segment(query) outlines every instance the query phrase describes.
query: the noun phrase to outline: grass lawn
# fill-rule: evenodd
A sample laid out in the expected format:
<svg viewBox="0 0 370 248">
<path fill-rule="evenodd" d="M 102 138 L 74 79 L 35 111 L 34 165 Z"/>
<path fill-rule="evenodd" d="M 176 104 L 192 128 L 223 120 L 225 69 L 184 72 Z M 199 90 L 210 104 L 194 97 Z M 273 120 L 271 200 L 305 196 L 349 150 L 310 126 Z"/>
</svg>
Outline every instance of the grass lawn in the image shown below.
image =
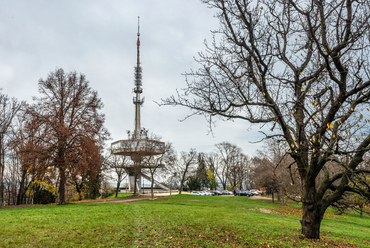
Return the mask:
<svg viewBox="0 0 370 248">
<path fill-rule="evenodd" d="M 181 195 L 174 195 L 153 200 L 143 200 L 127 203 L 90 203 L 10 209 L 0 209 L 1 226 L 0 231 L 0 247 L 151 247 L 155 246 L 164 247 L 331 247 L 370 247 L 370 216 L 365 216 L 361 220 L 357 214 L 352 213 L 341 216 L 337 216 L 329 212 L 322 222 L 321 235 L 322 239 L 318 241 L 312 241 L 302 240 L 300 234 L 300 209 L 298 203 L 283 207 L 277 204 L 261 200 L 256 200 L 245 197 L 228 197 Z"/>
</svg>

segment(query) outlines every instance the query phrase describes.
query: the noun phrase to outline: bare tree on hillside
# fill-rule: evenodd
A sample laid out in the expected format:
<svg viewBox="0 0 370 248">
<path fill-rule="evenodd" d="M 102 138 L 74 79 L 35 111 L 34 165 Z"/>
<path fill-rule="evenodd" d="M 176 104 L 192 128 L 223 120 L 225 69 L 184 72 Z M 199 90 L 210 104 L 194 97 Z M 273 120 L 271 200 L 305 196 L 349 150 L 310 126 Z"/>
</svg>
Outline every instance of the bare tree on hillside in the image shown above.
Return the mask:
<svg viewBox="0 0 370 248">
<path fill-rule="evenodd" d="M 318 0 L 306 1 L 284 0 L 264 0 L 260 1 L 244 0 L 202 0 L 210 7 L 219 11 L 216 15 L 220 23 L 220 29 L 214 32 L 215 37 L 212 43 L 205 43 L 207 51 L 199 53 L 198 61 L 201 66 L 199 70 L 187 73 L 187 88 L 182 92 L 163 101 L 162 104 L 184 106 L 193 110 L 195 114 L 205 115 L 211 124 L 216 116 L 228 119 L 240 119 L 252 123 L 260 123 L 267 138 L 278 137 L 283 140 L 289 148 L 288 152 L 297 166 L 302 186 L 302 207 L 303 213 L 301 222 L 302 232 L 305 238 L 316 239 L 320 238 L 320 225 L 327 208 L 340 200 L 346 191 L 360 192 L 369 196 L 363 189 L 351 183 L 359 173 L 370 173 L 359 166 L 363 160 L 363 156 L 370 150 L 369 114 L 370 92 L 370 52 L 370 2 L 350 0 Z M 334 161 L 341 167 L 334 175 L 327 174 L 327 164 Z M 316 180 L 321 171 L 324 176 L 320 182 Z"/>
</svg>

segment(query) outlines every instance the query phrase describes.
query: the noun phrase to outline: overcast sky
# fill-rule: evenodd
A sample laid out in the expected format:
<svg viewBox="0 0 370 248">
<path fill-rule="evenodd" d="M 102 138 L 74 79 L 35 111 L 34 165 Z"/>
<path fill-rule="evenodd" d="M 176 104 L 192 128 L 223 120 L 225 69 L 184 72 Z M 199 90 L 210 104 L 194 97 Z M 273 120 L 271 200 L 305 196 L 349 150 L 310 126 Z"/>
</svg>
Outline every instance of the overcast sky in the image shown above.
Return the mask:
<svg viewBox="0 0 370 248">
<path fill-rule="evenodd" d="M 185 88 L 185 79 L 182 73 L 197 68 L 194 58 L 198 52 L 204 50 L 204 39 L 211 40 L 210 30 L 218 29 L 218 20 L 213 17 L 215 11 L 208 8 L 198 0 L 124 0 L 99 1 L 95 0 L 74 0 L 52 1 L 48 0 L 16 1 L 0 0 L 0 86 L 5 94 L 32 103 L 32 96 L 38 96 L 38 79 L 47 77 L 48 73 L 62 67 L 66 72 L 75 71 L 86 75 L 92 88 L 98 92 L 104 104 L 103 112 L 107 116 L 105 125 L 111 134 L 112 140 L 108 143 L 127 138 L 126 130 L 134 130 L 134 106 L 132 102 L 134 82 L 134 68 L 136 61 L 137 17 L 140 16 L 141 61 L 143 72 L 143 94 L 145 101 L 142 111 L 142 126 L 159 136 L 166 142 L 172 142 L 177 151 L 187 151 L 191 148 L 196 148 L 200 152 L 209 152 L 215 149 L 214 145 L 220 142 L 227 141 L 241 147 L 245 154 L 251 155 L 263 145 L 249 143 L 260 140 L 258 129 L 245 122 L 228 122 L 218 121 L 213 134 L 209 134 L 206 120 L 200 116 L 192 117 L 182 122 L 178 121 L 191 113 L 188 109 L 177 107 L 159 106 L 153 102 L 176 93 L 176 89 Z"/>
</svg>

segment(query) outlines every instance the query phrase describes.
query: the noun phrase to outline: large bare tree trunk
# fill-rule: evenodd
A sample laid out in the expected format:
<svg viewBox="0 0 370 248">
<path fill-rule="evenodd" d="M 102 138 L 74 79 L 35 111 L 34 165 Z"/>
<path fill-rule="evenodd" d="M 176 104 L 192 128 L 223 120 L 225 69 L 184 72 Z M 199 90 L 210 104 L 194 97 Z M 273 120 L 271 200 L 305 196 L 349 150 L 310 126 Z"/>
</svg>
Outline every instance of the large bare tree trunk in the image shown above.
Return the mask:
<svg viewBox="0 0 370 248">
<path fill-rule="evenodd" d="M 65 191 L 66 179 L 65 170 L 64 168 L 60 168 L 60 174 L 59 191 L 59 204 L 64 204 L 66 203 L 65 196 Z"/>
<path fill-rule="evenodd" d="M 316 190 L 315 185 L 307 180 L 304 184 L 303 188 L 302 207 L 303 213 L 301 223 L 302 229 L 302 233 L 305 238 L 312 239 L 320 239 L 320 226 L 323 215 L 325 211 L 321 205 L 316 199 Z"/>
</svg>

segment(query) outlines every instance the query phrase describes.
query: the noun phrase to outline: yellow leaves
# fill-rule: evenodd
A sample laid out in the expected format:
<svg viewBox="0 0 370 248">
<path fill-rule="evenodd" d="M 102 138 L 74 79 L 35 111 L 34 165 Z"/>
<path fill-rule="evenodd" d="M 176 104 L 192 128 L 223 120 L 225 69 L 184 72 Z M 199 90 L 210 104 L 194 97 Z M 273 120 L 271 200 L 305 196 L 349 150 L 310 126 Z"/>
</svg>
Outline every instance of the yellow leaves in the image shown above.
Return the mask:
<svg viewBox="0 0 370 248">
<path fill-rule="evenodd" d="M 363 117 L 363 115 L 361 113 L 359 117 L 360 117 L 361 120 Z"/>
<path fill-rule="evenodd" d="M 314 117 L 315 121 L 317 118 L 315 115 Z"/>
<path fill-rule="evenodd" d="M 303 21 L 302 26 L 305 26 L 305 23 Z"/>
<path fill-rule="evenodd" d="M 263 92 L 264 97 L 265 96 L 265 92 Z"/>
<path fill-rule="evenodd" d="M 335 134 L 333 134 L 333 138 L 335 138 Z"/>
<path fill-rule="evenodd" d="M 350 110 L 353 111 L 355 110 L 351 107 Z"/>
<path fill-rule="evenodd" d="M 334 126 L 333 125 L 332 123 L 328 123 L 327 126 L 328 129 L 330 129 Z"/>
<path fill-rule="evenodd" d="M 315 153 L 315 148 L 313 148 L 313 153 Z"/>
<path fill-rule="evenodd" d="M 313 141 L 315 141 L 315 136 L 312 137 Z"/>
<path fill-rule="evenodd" d="M 293 144 L 291 144 L 291 147 L 294 148 L 296 146 Z"/>
</svg>

